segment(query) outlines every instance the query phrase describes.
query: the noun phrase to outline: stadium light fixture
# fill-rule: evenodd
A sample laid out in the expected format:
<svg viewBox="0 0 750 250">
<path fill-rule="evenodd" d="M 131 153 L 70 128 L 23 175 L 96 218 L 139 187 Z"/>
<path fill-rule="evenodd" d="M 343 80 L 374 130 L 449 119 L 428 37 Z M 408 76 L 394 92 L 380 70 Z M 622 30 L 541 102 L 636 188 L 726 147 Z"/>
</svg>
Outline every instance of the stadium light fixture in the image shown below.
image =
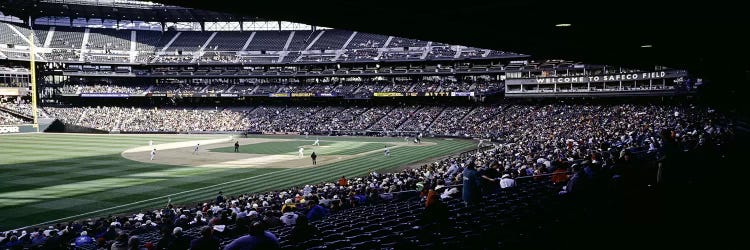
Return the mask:
<svg viewBox="0 0 750 250">
<path fill-rule="evenodd" d="M 573 25 L 569 23 L 558 23 L 560 24 L 556 24 L 555 27 L 569 27 Z"/>
<path fill-rule="evenodd" d="M 644 44 L 646 45 L 642 45 L 639 47 L 644 48 L 650 48 L 654 47 L 650 44 Z"/>
</svg>

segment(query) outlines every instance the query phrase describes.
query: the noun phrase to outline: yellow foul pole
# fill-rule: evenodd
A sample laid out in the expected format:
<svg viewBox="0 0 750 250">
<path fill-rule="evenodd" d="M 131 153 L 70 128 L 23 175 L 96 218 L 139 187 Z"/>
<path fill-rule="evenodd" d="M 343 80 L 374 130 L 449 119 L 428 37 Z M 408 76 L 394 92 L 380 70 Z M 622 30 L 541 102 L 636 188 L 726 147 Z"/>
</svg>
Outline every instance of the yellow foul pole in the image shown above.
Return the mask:
<svg viewBox="0 0 750 250">
<path fill-rule="evenodd" d="M 32 106 L 33 126 L 36 130 L 36 132 L 40 132 L 39 129 L 38 119 L 37 98 L 36 82 L 35 63 L 35 55 L 34 36 L 34 32 L 32 28 L 29 38 L 30 46 L 30 81 L 32 96 Z"/>
</svg>

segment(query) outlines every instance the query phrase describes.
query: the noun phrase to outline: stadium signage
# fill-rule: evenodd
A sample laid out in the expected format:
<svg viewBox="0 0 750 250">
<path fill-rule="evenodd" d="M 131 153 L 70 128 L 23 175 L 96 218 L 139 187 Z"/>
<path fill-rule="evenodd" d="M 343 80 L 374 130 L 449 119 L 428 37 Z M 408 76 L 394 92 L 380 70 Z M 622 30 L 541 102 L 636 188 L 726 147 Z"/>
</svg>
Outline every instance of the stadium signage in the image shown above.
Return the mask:
<svg viewBox="0 0 750 250">
<path fill-rule="evenodd" d="M 268 95 L 270 96 L 268 97 L 290 97 L 290 94 L 288 93 L 272 93 Z"/>
<path fill-rule="evenodd" d="M 409 96 L 449 96 L 450 93 L 448 92 L 421 92 L 419 93 L 409 93 L 408 97 Z"/>
<path fill-rule="evenodd" d="M 404 93 L 392 92 L 377 92 L 373 93 L 373 96 L 378 97 L 400 97 L 404 96 Z"/>
<path fill-rule="evenodd" d="M 0 96 L 16 96 L 20 95 L 20 91 L 21 92 L 19 88 L 14 88 L 2 87 L 4 88 L 0 88 Z"/>
<path fill-rule="evenodd" d="M 313 93 L 291 93 L 291 97 L 313 97 L 316 95 Z"/>
<path fill-rule="evenodd" d="M 17 126 L 0 126 L 0 134 L 7 133 L 18 133 L 20 132 L 20 128 Z"/>
<path fill-rule="evenodd" d="M 219 95 L 221 96 L 219 97 L 238 97 L 238 94 L 231 94 L 227 93 L 223 93 Z"/>
<path fill-rule="evenodd" d="M 336 93 L 317 93 L 316 96 L 319 97 L 335 97 L 337 96 Z"/>
<path fill-rule="evenodd" d="M 127 97 L 131 96 L 129 94 L 119 93 L 81 93 L 80 96 L 83 97 Z"/>
<path fill-rule="evenodd" d="M 475 96 L 474 92 L 451 92 L 451 96 Z"/>
<path fill-rule="evenodd" d="M 165 97 L 168 95 L 165 93 L 152 93 L 148 95 L 151 95 L 149 96 L 160 97 Z"/>
<path fill-rule="evenodd" d="M 657 79 L 674 78 L 687 76 L 686 71 L 659 71 L 655 72 L 644 72 L 608 75 L 581 76 L 567 77 L 540 77 L 533 79 L 510 79 L 506 80 L 506 84 L 554 84 L 583 83 L 606 82 L 633 81 L 638 80 L 648 80 Z"/>
<path fill-rule="evenodd" d="M 662 71 L 662 72 L 633 73 L 629 74 L 608 75 L 600 76 L 571 77 L 547 78 L 537 78 L 536 81 L 538 83 L 576 83 L 587 82 L 610 81 L 635 80 L 657 79 L 662 78 L 666 76 L 666 72 Z"/>
</svg>

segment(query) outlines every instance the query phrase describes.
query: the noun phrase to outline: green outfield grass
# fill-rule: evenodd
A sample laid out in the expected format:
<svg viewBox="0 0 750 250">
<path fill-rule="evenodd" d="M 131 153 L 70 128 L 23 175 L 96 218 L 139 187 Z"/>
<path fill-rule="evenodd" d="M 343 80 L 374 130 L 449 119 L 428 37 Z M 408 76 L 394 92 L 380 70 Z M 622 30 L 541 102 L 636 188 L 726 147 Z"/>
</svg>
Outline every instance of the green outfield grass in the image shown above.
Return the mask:
<svg viewBox="0 0 750 250">
<path fill-rule="evenodd" d="M 166 204 L 169 196 L 174 204 L 210 200 L 221 190 L 228 195 L 250 192 L 257 192 L 334 180 L 343 175 L 350 176 L 363 175 L 372 170 L 386 170 L 436 157 L 444 156 L 472 149 L 476 144 L 466 140 L 426 139 L 437 144 L 428 146 L 405 146 L 392 149 L 390 159 L 382 156 L 383 145 L 404 141 L 396 138 L 352 137 L 320 137 L 322 147 L 314 148 L 319 154 L 340 155 L 363 154 L 358 157 L 313 168 L 294 169 L 222 168 L 203 168 L 155 164 L 132 161 L 124 158 L 119 154 L 125 149 L 148 145 L 148 140 L 153 140 L 155 144 L 217 138 L 225 138 L 225 135 L 82 135 L 57 134 L 0 135 L 0 216 L 0 230 L 8 230 L 64 218 L 64 222 L 77 219 L 160 208 Z M 264 154 L 296 154 L 297 146 L 311 145 L 315 138 L 306 139 L 301 136 L 258 136 L 266 138 L 295 139 L 291 141 L 274 141 L 240 147 L 243 153 Z M 233 147 L 213 149 L 217 151 L 233 151 Z M 311 152 L 311 148 L 305 148 L 306 155 Z"/>
</svg>

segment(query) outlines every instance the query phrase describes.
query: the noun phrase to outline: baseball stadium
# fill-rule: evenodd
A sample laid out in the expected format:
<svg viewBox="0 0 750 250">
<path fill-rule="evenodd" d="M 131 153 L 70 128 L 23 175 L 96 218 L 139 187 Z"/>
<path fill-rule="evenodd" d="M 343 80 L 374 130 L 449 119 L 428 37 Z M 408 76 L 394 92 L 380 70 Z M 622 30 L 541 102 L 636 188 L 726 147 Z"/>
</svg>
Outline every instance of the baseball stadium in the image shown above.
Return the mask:
<svg viewBox="0 0 750 250">
<path fill-rule="evenodd" d="M 246 9 L 224 0 L 210 2 L 110 0 L 0 0 L 0 249 L 566 249 L 597 248 L 619 244 L 636 247 L 651 241 L 658 247 L 675 247 L 662 232 L 670 230 L 688 236 L 709 233 L 692 227 L 710 228 L 686 219 L 709 211 L 715 206 L 688 203 L 697 199 L 713 204 L 714 174 L 705 168 L 729 166 L 738 158 L 736 145 L 748 130 L 740 91 L 750 79 L 745 63 L 715 55 L 746 38 L 730 41 L 726 48 L 703 48 L 716 42 L 699 38 L 687 41 L 647 27 L 660 26 L 709 32 L 708 24 L 676 23 L 644 14 L 644 18 L 631 24 L 612 16 L 573 17 L 558 13 L 584 10 L 571 3 L 467 3 L 449 11 L 446 6 L 400 3 L 388 8 L 348 2 L 292 6 L 263 2 Z M 688 248 L 701 246 L 697 240 L 684 244 Z M 508 14 L 500 20 L 491 18 L 499 12 Z M 538 10 L 539 19 L 524 15 Z M 591 36 L 613 42 L 590 41 Z M 673 7 L 656 3 L 653 9 Z M 746 27 L 740 19 L 731 26 Z M 389 11 L 405 12 L 388 18 Z M 450 15 L 456 23 L 442 23 Z M 724 13 L 708 7 L 706 13 Z M 612 33 L 609 28 L 632 32 Z M 730 80 L 739 86 L 721 85 Z"/>
</svg>

